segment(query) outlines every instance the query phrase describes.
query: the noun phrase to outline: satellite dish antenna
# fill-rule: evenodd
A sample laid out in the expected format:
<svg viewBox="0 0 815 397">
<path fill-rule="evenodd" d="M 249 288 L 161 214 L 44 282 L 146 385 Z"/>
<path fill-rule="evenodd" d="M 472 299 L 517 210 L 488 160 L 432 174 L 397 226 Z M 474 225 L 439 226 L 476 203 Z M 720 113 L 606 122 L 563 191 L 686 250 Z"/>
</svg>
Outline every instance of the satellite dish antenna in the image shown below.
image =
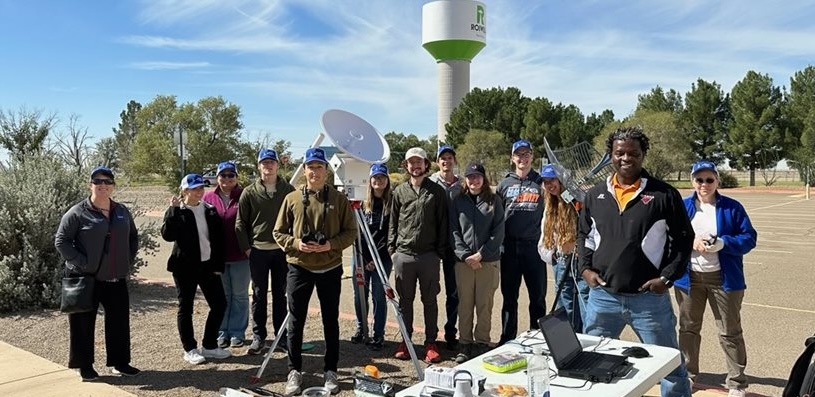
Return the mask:
<svg viewBox="0 0 815 397">
<path fill-rule="evenodd" d="M 325 133 L 343 153 L 347 154 L 356 159 L 367 163 L 386 162 L 390 155 L 390 150 L 385 138 L 373 126 L 363 119 L 347 111 L 336 109 L 330 109 L 323 113 L 321 120 L 323 129 Z"/>
<path fill-rule="evenodd" d="M 602 154 L 588 142 L 584 141 L 566 149 L 553 150 L 544 137 L 544 143 L 547 156 L 555 171 L 560 181 L 565 188 L 561 196 L 565 201 L 571 203 L 575 201 L 582 203 L 585 199 L 586 193 L 591 187 L 611 175 L 611 161 L 608 153 Z"/>
</svg>

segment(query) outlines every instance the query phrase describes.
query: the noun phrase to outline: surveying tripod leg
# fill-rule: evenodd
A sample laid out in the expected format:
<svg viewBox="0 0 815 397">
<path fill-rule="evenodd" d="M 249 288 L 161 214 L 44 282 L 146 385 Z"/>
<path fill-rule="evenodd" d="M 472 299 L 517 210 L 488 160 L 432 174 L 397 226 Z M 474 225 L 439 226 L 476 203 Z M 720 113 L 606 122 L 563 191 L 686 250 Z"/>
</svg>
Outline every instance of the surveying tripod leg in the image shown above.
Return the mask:
<svg viewBox="0 0 815 397">
<path fill-rule="evenodd" d="M 357 320 L 361 322 L 362 342 L 365 343 L 369 337 L 368 326 L 368 315 L 366 289 L 365 265 L 361 249 L 362 245 L 362 232 L 361 230 L 353 247 L 354 263 L 354 286 L 356 294 L 356 299 L 355 303 L 358 307 Z M 366 227 L 364 223 L 358 227 Z"/>
<path fill-rule="evenodd" d="M 272 345 L 266 354 L 263 362 L 258 371 L 256 375 L 250 378 L 250 383 L 257 383 L 260 379 L 270 359 L 272 354 L 275 350 L 284 332 L 287 328 L 291 317 L 291 312 L 287 310 L 287 314 L 281 327 L 278 331 L 272 344 Z"/>
</svg>

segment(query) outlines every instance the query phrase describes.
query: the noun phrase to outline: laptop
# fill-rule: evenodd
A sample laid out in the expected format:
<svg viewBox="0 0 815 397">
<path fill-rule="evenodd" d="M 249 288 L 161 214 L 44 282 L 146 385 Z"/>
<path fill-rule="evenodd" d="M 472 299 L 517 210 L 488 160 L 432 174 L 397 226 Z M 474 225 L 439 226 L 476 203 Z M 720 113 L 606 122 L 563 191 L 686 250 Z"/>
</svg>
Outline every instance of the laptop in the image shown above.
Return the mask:
<svg viewBox="0 0 815 397">
<path fill-rule="evenodd" d="M 547 344 L 551 356 L 554 360 L 558 370 L 558 376 L 573 378 L 597 382 L 610 383 L 613 379 L 625 376 L 632 368 L 632 364 L 628 362 L 626 357 L 616 355 L 584 351 L 577 337 L 568 320 L 565 310 L 561 308 L 553 313 L 539 319 L 539 325 Z"/>
</svg>

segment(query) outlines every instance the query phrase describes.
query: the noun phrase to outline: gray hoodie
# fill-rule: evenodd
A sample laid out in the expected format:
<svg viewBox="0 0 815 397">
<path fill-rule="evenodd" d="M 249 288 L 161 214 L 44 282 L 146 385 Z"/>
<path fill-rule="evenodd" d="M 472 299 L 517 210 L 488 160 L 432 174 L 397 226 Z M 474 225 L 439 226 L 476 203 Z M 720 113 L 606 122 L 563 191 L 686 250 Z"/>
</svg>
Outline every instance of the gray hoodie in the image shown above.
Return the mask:
<svg viewBox="0 0 815 397">
<path fill-rule="evenodd" d="M 458 261 L 462 262 L 471 255 L 480 252 L 482 257 L 482 262 L 500 261 L 500 250 L 504 237 L 504 207 L 501 199 L 496 195 L 492 206 L 477 197 L 462 193 L 453 200 L 450 216 L 450 228 L 452 235 L 455 255 Z"/>
<path fill-rule="evenodd" d="M 138 251 L 138 236 L 134 221 L 130 212 L 124 205 L 111 201 L 110 218 L 106 218 L 99 209 L 95 209 L 89 198 L 76 204 L 63 215 L 55 237 L 55 246 L 65 260 L 66 267 L 69 272 L 76 273 L 92 274 L 98 270 L 96 280 L 126 279 Z"/>
</svg>

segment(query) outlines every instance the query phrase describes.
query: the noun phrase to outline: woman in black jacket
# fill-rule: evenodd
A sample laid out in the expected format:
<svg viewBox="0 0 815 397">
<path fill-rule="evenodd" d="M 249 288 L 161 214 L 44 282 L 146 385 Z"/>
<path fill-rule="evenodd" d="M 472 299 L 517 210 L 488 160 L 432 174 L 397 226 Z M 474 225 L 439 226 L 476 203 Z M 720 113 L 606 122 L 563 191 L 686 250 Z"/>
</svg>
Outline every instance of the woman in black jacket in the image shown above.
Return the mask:
<svg viewBox="0 0 815 397">
<path fill-rule="evenodd" d="M 218 347 L 217 342 L 218 331 L 226 308 L 225 295 L 221 279 L 221 275 L 224 269 L 224 251 L 225 243 L 221 221 L 216 209 L 208 203 L 201 201 L 204 193 L 204 181 L 202 176 L 197 174 L 187 174 L 181 181 L 181 198 L 172 196 L 171 205 L 165 213 L 161 232 L 164 240 L 174 242 L 172 253 L 168 260 L 167 268 L 172 274 L 178 293 L 178 302 L 177 324 L 184 351 L 184 360 L 192 364 L 201 364 L 208 358 L 222 359 L 230 357 L 231 353 Z M 201 351 L 198 351 L 192 321 L 194 296 L 199 285 L 210 308 L 205 327 Z"/>
</svg>

